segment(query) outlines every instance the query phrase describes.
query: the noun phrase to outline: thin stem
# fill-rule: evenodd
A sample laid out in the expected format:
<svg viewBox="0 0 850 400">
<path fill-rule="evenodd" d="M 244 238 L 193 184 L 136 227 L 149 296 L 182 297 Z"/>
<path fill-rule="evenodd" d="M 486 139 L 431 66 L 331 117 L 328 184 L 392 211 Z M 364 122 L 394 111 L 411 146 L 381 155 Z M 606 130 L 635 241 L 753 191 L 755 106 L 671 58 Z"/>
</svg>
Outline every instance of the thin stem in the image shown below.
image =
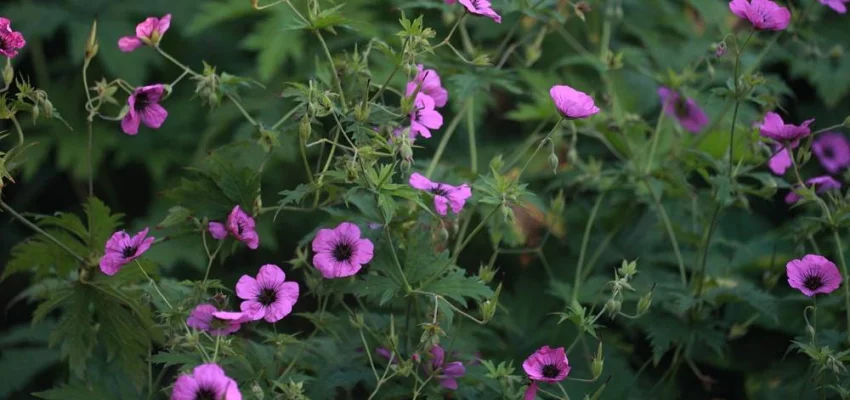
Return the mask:
<svg viewBox="0 0 850 400">
<path fill-rule="evenodd" d="M 460 24 L 463 19 L 465 18 L 468 13 L 469 12 L 464 11 L 464 12 L 458 19 L 453 26 L 448 34 L 445 39 L 438 44 L 431 49 L 435 49 L 447 44 Z"/>
<path fill-rule="evenodd" d="M 19 146 L 23 145 L 25 140 L 24 137 L 23 131 L 17 119 L 14 115 L 11 115 L 10 118 L 16 130 L 19 142 Z"/>
<path fill-rule="evenodd" d="M 258 126 L 258 124 L 254 118 L 249 114 L 239 100 L 234 96 L 229 93 L 225 95 L 233 102 L 250 124 L 254 126 Z"/>
<path fill-rule="evenodd" d="M 214 252 L 210 254 L 207 246 L 206 239 L 206 232 L 202 232 L 202 237 L 204 244 L 205 249 L 207 249 L 207 254 L 209 258 L 208 264 L 205 273 L 202 285 L 206 284 L 208 279 L 212 264 L 223 245 L 224 240 L 219 240 L 218 245 Z"/>
<path fill-rule="evenodd" d="M 376 380 L 380 383 L 380 379 L 377 371 L 374 364 L 373 357 L 372 359 L 370 348 L 367 342 L 363 333 L 362 329 L 359 329 L 359 335 L 362 341 L 364 348 L 364 352 L 366 353 L 369 360 L 370 366 L 372 370 Z"/>
<path fill-rule="evenodd" d="M 85 259 L 72 250 L 67 246 L 35 224 L 28 220 L 13 209 L 8 204 L 1 200 L 0 201 L 0 207 L 12 216 L 37 233 L 42 235 L 72 256 L 79 262 L 82 264 L 86 263 Z"/>
<path fill-rule="evenodd" d="M 847 325 L 846 332 L 847 330 L 847 339 L 850 343 L 850 287 L 847 286 L 850 284 L 850 275 L 848 275 L 848 270 L 841 240 L 839 236 L 837 228 L 833 227 L 832 230 L 833 236 L 836 246 L 836 250 L 838 254 L 840 265 L 842 269 L 842 274 L 844 281 L 844 285 L 843 285 L 845 296 L 845 309 Z"/>
<path fill-rule="evenodd" d="M 701 297 L 704 285 L 706 264 L 707 264 L 708 251 L 710 247 L 711 238 L 715 229 L 718 217 L 722 208 L 722 205 L 718 204 L 713 213 L 709 224 L 707 227 L 702 239 L 703 247 L 700 258 L 699 273 L 692 278 L 692 282 L 696 279 L 696 294 L 698 298 Z"/>
<path fill-rule="evenodd" d="M 87 122 L 87 132 L 88 136 L 87 147 L 87 156 L 88 178 L 88 197 L 91 198 L 93 197 L 93 159 L 92 161 L 93 153 L 93 137 L 92 126 L 93 122 L 90 118 Z M 91 228 L 89 225 L 89 229 L 91 232 Z"/>
<path fill-rule="evenodd" d="M 543 146 L 550 140 L 553 133 L 557 131 L 564 117 L 560 117 L 548 134 L 542 139 L 540 143 L 526 162 L 522 168 L 517 175 L 516 181 L 518 181 L 536 155 Z"/>
<path fill-rule="evenodd" d="M 470 157 L 471 172 L 473 175 L 477 175 L 478 162 L 476 140 L 476 136 L 474 120 L 473 105 L 472 99 L 468 100 L 467 115 L 467 130 L 469 143 Z"/>
<path fill-rule="evenodd" d="M 450 123 L 442 138 L 425 174 L 426 177 L 430 178 L 439 162 L 448 143 L 464 115 L 465 109 L 470 106 L 471 102 L 470 98 L 462 107 L 454 117 Z"/>
<path fill-rule="evenodd" d="M 669 216 L 659 198 L 652 189 L 650 184 L 648 178 L 643 178 L 649 194 L 665 227 L 666 232 L 671 242 L 677 262 L 683 285 L 687 285 L 687 278 L 684 263 L 678 243 L 677 238 L 670 219 Z"/>
<path fill-rule="evenodd" d="M 276 130 L 278 128 L 293 115 L 301 108 L 299 107 L 293 107 L 293 109 L 291 110 L 273 125 L 269 128 L 272 130 Z"/>
<path fill-rule="evenodd" d="M 221 335 L 217 335 L 216 338 L 214 351 L 212 361 L 215 362 L 217 361 L 218 354 L 220 345 Z"/>
<path fill-rule="evenodd" d="M 740 60 L 744 49 L 754 34 L 756 30 L 751 30 L 749 35 L 741 47 L 737 49 L 737 38 L 736 41 L 736 56 L 733 76 L 735 92 L 735 104 L 730 132 L 730 139 L 728 153 L 728 176 L 731 182 L 733 170 L 734 148 L 735 136 L 735 130 L 739 108 L 741 101 L 741 95 L 739 85 L 739 78 Z"/>
<path fill-rule="evenodd" d="M 321 44 L 325 54 L 331 66 L 332 72 L 332 78 L 336 85 L 340 96 L 340 100 L 343 110 L 343 111 L 347 110 L 347 106 L 345 98 L 341 84 L 341 80 L 338 75 L 336 67 L 327 45 L 320 31 L 316 30 L 315 33 Z"/>
<path fill-rule="evenodd" d="M 401 277 L 404 284 L 404 287 L 407 292 L 411 292 L 412 288 L 407 280 L 400 262 L 394 245 L 392 239 L 389 229 L 385 229 L 386 236 L 388 240 L 388 242 L 393 258 L 395 264 Z"/>
<path fill-rule="evenodd" d="M 168 307 L 172 312 L 174 309 L 173 307 L 160 290 L 156 283 L 148 274 L 144 269 L 139 261 L 135 260 L 136 265 L 137 265 L 145 277 L 149 282 L 152 286 L 156 292 Z"/>
<path fill-rule="evenodd" d="M 485 225 L 489 220 L 496 212 L 500 207 L 496 206 L 485 218 L 480 221 L 480 222 L 466 238 L 460 245 L 456 250 L 453 259 L 456 260 L 459 255 L 463 250 L 475 236 Z"/>
<path fill-rule="evenodd" d="M 655 153 L 657 149 L 660 133 L 665 114 L 665 109 L 669 104 L 662 104 L 662 109 L 661 109 L 653 135 L 650 149 L 646 164 L 644 173 L 648 175 L 650 172 Z"/>
<path fill-rule="evenodd" d="M 592 209 L 587 223 L 585 228 L 580 250 L 578 263 L 576 268 L 574 286 L 572 296 L 572 301 L 573 303 L 577 302 L 582 280 L 582 269 L 589 241 L 590 233 L 598 213 L 598 211 L 605 197 L 605 193 L 603 192 L 598 197 Z"/>
</svg>

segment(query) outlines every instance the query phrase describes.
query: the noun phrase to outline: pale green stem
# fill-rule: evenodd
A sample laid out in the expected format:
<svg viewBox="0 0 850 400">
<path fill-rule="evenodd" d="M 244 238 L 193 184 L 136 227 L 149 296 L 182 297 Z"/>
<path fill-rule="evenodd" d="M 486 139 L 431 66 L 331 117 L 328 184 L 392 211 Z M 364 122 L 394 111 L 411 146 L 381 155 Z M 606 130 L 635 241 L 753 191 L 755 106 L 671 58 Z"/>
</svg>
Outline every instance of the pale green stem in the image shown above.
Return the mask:
<svg viewBox="0 0 850 400">
<path fill-rule="evenodd" d="M 330 64 L 332 71 L 331 70 L 332 79 L 335 83 L 340 96 L 340 102 L 342 106 L 343 111 L 347 111 L 347 105 L 343 91 L 342 87 L 341 80 L 338 75 L 336 67 L 327 45 L 320 31 L 316 30 L 315 33 L 321 44 L 325 54 Z"/>
<path fill-rule="evenodd" d="M 441 140 L 425 174 L 426 177 L 430 178 L 439 162 L 448 143 L 464 115 L 464 111 L 471 104 L 471 99 L 466 102 L 454 117 L 450 123 L 447 129 L 442 136 Z"/>
<path fill-rule="evenodd" d="M 577 267 L 576 268 L 574 286 L 572 296 L 572 302 L 574 303 L 578 301 L 578 297 L 582 282 L 582 269 L 591 231 L 600 207 L 605 196 L 603 191 L 598 197 L 592 209 L 584 231 Z"/>
<path fill-rule="evenodd" d="M 42 235 L 65 251 L 83 265 L 86 263 L 85 259 L 76 253 L 67 246 L 50 234 L 18 213 L 7 204 L 0 199 L 0 207 L 7 212 L 13 217 L 37 233 Z"/>
</svg>

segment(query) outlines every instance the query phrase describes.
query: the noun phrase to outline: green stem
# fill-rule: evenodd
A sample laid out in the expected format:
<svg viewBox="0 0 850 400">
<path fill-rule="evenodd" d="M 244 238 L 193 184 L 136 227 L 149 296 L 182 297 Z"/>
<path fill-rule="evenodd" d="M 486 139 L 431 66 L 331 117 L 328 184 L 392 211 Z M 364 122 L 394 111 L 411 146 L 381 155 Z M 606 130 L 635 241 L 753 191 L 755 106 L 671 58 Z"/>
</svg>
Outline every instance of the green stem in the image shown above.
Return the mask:
<svg viewBox="0 0 850 400">
<path fill-rule="evenodd" d="M 687 285 L 687 277 L 684 263 L 674 230 L 668 214 L 660 199 L 653 190 L 647 177 L 643 179 L 645 183 L 649 194 L 665 227 L 666 232 L 671 242 L 677 262 L 681 278 L 683 285 Z"/>
<path fill-rule="evenodd" d="M 327 45 L 320 31 L 316 30 L 315 33 L 321 44 L 324 52 L 331 66 L 332 71 L 331 72 L 333 81 L 334 81 L 337 87 L 337 91 L 339 92 L 341 105 L 342 105 L 343 111 L 347 111 L 347 105 L 341 84 L 341 80 L 338 75 L 336 67 Z"/>
<path fill-rule="evenodd" d="M 832 230 L 834 240 L 836 244 L 836 251 L 837 251 L 844 281 L 843 285 L 845 296 L 845 309 L 847 326 L 845 330 L 847 333 L 847 339 L 850 344 L 850 285 L 850 275 L 848 275 L 848 270 L 846 261 L 844 255 L 843 247 L 838 232 L 837 228 L 833 227 Z"/>
<path fill-rule="evenodd" d="M 0 207 L 12 216 L 37 233 L 42 235 L 72 256 L 82 264 L 86 263 L 85 259 L 77 254 L 67 246 L 50 234 L 18 213 L 2 200 L 0 200 Z"/>
<path fill-rule="evenodd" d="M 648 175 L 651 170 L 652 164 L 657 147 L 660 135 L 660 132 L 664 118 L 665 114 L 665 108 L 669 105 L 665 104 L 662 104 L 662 108 L 658 118 L 657 123 L 655 129 L 653 133 L 651 145 L 645 168 L 645 174 Z"/>
<path fill-rule="evenodd" d="M 592 209 L 587 223 L 584 232 L 581 245 L 577 267 L 576 268 L 574 286 L 572 296 L 572 302 L 574 303 L 578 301 L 578 296 L 581 286 L 583 264 L 589 241 L 590 233 L 598 213 L 598 211 L 605 197 L 605 193 L 603 191 L 598 197 Z"/>
<path fill-rule="evenodd" d="M 464 115 L 465 109 L 471 105 L 471 99 L 466 102 L 454 117 L 450 123 L 442 138 L 425 174 L 426 177 L 430 178 L 439 162 L 448 143 Z"/>
<path fill-rule="evenodd" d="M 489 220 L 496 212 L 500 207 L 496 205 L 493 209 L 473 230 L 465 239 L 456 250 L 452 260 L 457 260 L 458 256 L 463 250 L 471 241 L 476 235 L 486 224 Z"/>
<path fill-rule="evenodd" d="M 93 196 L 93 138 L 92 125 L 93 123 L 91 119 L 88 119 L 87 124 L 87 132 L 88 136 L 87 147 L 87 156 L 88 178 L 88 197 L 92 198 Z M 91 227 L 89 224 L 89 229 L 91 232 Z"/>
<path fill-rule="evenodd" d="M 296 106 L 286 114 L 279 120 L 273 125 L 270 128 L 270 130 L 275 130 L 278 128 L 293 115 L 300 109 Z"/>
<path fill-rule="evenodd" d="M 714 211 L 710 222 L 703 236 L 702 243 L 703 241 L 699 269 L 699 274 L 692 278 L 692 282 L 696 279 L 696 294 L 698 298 L 701 297 L 704 285 L 706 264 L 707 264 L 708 251 L 710 247 L 711 238 L 715 229 L 718 217 L 722 208 L 722 205 L 718 204 Z"/>
<path fill-rule="evenodd" d="M 23 145 L 25 140 L 24 137 L 23 131 L 17 119 L 14 115 L 11 115 L 10 119 L 12 122 L 16 130 L 19 142 L 19 146 Z"/>
<path fill-rule="evenodd" d="M 237 98 L 230 94 L 225 95 L 233 102 L 250 124 L 254 126 L 258 126 L 258 124 L 254 118 L 249 114 L 241 103 Z"/>
<path fill-rule="evenodd" d="M 474 123 L 473 104 L 472 99 L 468 100 L 467 115 L 467 130 L 469 143 L 470 155 L 471 172 L 473 175 L 477 175 L 478 162 L 476 140 L 475 124 Z"/>
<path fill-rule="evenodd" d="M 174 307 L 170 303 L 163 294 L 156 283 L 148 274 L 144 269 L 139 261 L 135 260 L 136 265 L 137 265 L 145 277 L 149 282 L 159 296 L 164 302 L 167 305 L 169 309 L 173 311 Z"/>
<path fill-rule="evenodd" d="M 405 291 L 409 293 L 412 291 L 412 288 L 408 282 L 405 275 L 399 259 L 394 245 L 392 239 L 389 229 L 384 229 L 387 237 L 389 246 L 393 257 L 394 262 L 396 266 L 404 284 Z"/>
</svg>

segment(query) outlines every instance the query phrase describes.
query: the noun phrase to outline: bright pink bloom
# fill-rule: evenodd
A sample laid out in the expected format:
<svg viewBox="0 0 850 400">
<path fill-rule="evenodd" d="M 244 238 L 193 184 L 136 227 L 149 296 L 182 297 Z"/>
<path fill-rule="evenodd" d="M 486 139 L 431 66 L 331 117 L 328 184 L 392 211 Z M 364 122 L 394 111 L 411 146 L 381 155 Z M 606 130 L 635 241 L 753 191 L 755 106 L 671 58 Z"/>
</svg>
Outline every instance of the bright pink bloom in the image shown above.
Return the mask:
<svg viewBox="0 0 850 400">
<path fill-rule="evenodd" d="M 815 119 L 810 119 L 805 121 L 800 125 L 785 124 L 781 117 L 776 113 L 772 112 L 768 112 L 759 127 L 761 135 L 782 143 L 788 142 L 795 143 L 801 138 L 808 136 L 811 132 L 809 126 Z"/>
<path fill-rule="evenodd" d="M 437 373 L 437 379 L 441 386 L 447 389 L 454 390 L 458 388 L 457 378 L 464 376 L 465 372 L 465 367 L 462 362 L 457 361 L 448 363 L 445 362 L 445 353 L 443 348 L 438 345 L 433 345 L 430 350 L 431 361 L 428 367 L 430 369 L 429 374 Z"/>
<path fill-rule="evenodd" d="M 592 97 L 582 92 L 565 85 L 555 85 L 550 90 L 550 95 L 558 110 L 566 119 L 576 119 L 585 118 L 595 114 L 600 111 L 595 105 Z"/>
<path fill-rule="evenodd" d="M 349 222 L 344 222 L 332 229 L 320 229 L 312 242 L 312 248 L 314 253 L 313 264 L 322 274 L 324 278 L 329 279 L 352 276 L 358 272 L 364 264 L 368 263 L 373 259 L 374 245 L 368 238 L 361 238 L 361 232 L 357 225 Z"/>
<path fill-rule="evenodd" d="M 827 259 L 819 255 L 809 254 L 800 259 L 791 260 L 787 263 L 786 268 L 788 282 L 791 287 L 799 290 L 805 295 L 811 297 L 817 294 L 827 294 L 837 289 L 841 285 L 842 279 L 841 275 L 836 265 Z"/>
<path fill-rule="evenodd" d="M 254 219 L 242 210 L 240 206 L 236 204 L 226 220 L 226 225 L 218 222 L 209 222 L 208 229 L 211 235 L 214 239 L 221 240 L 225 238 L 228 232 L 238 240 L 243 242 L 251 249 L 257 249 L 259 245 L 259 237 L 256 231 L 256 225 Z"/>
<path fill-rule="evenodd" d="M 813 177 L 805 181 L 806 185 L 811 187 L 819 194 L 833 190 L 840 189 L 841 183 L 829 176 L 821 176 L 817 177 Z M 800 195 L 792 191 L 787 194 L 785 198 L 786 203 L 791 204 L 795 203 L 801 199 Z"/>
<path fill-rule="evenodd" d="M 415 133 L 429 139 L 431 135 L 430 129 L 439 129 L 443 123 L 443 119 L 441 114 L 435 110 L 435 102 L 433 98 L 420 92 L 417 95 L 414 101 L 414 108 L 410 114 L 410 128 L 411 134 Z"/>
<path fill-rule="evenodd" d="M 259 269 L 256 279 L 247 275 L 243 275 L 236 284 L 236 293 L 238 297 L 244 300 L 239 307 L 246 317 L 252 320 L 264 319 L 270 323 L 277 322 L 292 312 L 293 305 L 297 302 L 299 295 L 299 285 L 295 282 L 286 282 L 284 273 L 278 265 L 266 264 Z"/>
<path fill-rule="evenodd" d="M 245 317 L 243 313 L 239 312 L 226 312 L 220 311 L 214 306 L 210 304 L 200 304 L 192 311 L 186 322 L 188 326 L 201 330 L 206 331 L 215 336 L 223 336 L 238 331 L 242 323 L 251 320 Z"/>
<path fill-rule="evenodd" d="M 431 97 L 434 101 L 435 107 L 440 108 L 446 105 L 448 98 L 448 93 L 446 89 L 442 87 L 441 81 L 440 77 L 436 71 L 432 69 L 425 69 L 420 63 L 417 67 L 418 72 L 413 81 L 408 82 L 406 89 L 406 96 L 412 96 L 419 87 L 419 92 Z"/>
<path fill-rule="evenodd" d="M 123 119 L 121 125 L 122 129 L 126 134 L 131 135 L 137 134 L 141 122 L 149 128 L 156 129 L 160 128 L 168 116 L 168 112 L 159 103 L 163 96 L 165 89 L 164 85 L 160 84 L 156 84 L 137 88 L 135 90 L 128 99 L 128 113 Z"/>
<path fill-rule="evenodd" d="M 471 197 L 471 189 L 467 183 L 460 186 L 455 186 L 444 183 L 433 182 L 419 173 L 413 173 L 409 179 L 410 186 L 417 189 L 426 191 L 434 195 L 434 205 L 439 215 L 446 215 L 449 204 L 453 212 L 456 214 L 460 213 L 464 206 L 467 199 Z"/>
<path fill-rule="evenodd" d="M 150 248 L 155 239 L 154 237 L 146 237 L 150 229 L 146 228 L 131 238 L 125 231 L 119 231 L 114 233 L 106 243 L 104 256 L 100 259 L 100 267 L 101 271 L 108 275 L 114 275 L 125 265 L 131 262 L 139 257 Z"/>
<path fill-rule="evenodd" d="M 242 400 L 242 396 L 238 388 L 236 381 L 226 376 L 224 370 L 218 365 L 214 363 L 208 363 L 195 367 L 191 375 L 181 375 L 175 383 L 172 391 L 171 400 L 195 400 L 202 399 L 225 400 Z"/>
<path fill-rule="evenodd" d="M 822 134 L 815 139 L 812 145 L 812 149 L 823 167 L 831 174 L 839 173 L 843 169 L 850 165 L 850 142 L 843 134 L 836 132 L 828 132 Z"/>
<path fill-rule="evenodd" d="M 844 3 L 850 3 L 850 0 L 819 0 L 820 3 L 829 7 L 841 14 L 845 14 L 847 11 L 847 7 Z"/>
<path fill-rule="evenodd" d="M 788 168 L 792 166 L 792 160 L 788 150 L 781 145 L 778 145 L 774 147 L 775 154 L 768 160 L 768 167 L 775 175 L 782 176 Z M 794 148 L 798 147 L 798 142 L 791 147 Z"/>
<path fill-rule="evenodd" d="M 773 1 L 769 0 L 732 0 L 729 4 L 730 10 L 736 15 L 742 18 L 749 20 L 756 29 L 777 31 L 783 30 L 789 25 L 791 18 L 791 13 L 787 8 L 780 6 Z"/>
<path fill-rule="evenodd" d="M 662 87 L 658 89 L 658 93 L 661 99 L 665 113 L 674 116 L 685 129 L 692 133 L 698 133 L 710 122 L 706 114 L 693 99 L 681 97 L 679 93 L 666 87 Z"/>
<path fill-rule="evenodd" d="M 161 18 L 149 17 L 136 26 L 136 36 L 126 36 L 119 39 L 118 45 L 120 50 L 124 52 L 131 52 L 143 45 L 157 45 L 162 37 L 170 27 L 171 18 L 171 14 L 167 14 Z"/>
<path fill-rule="evenodd" d="M 18 54 L 18 50 L 22 48 L 27 44 L 22 34 L 11 29 L 11 20 L 0 16 L 0 54 L 1 54 L 9 58 L 13 58 Z"/>
<path fill-rule="evenodd" d="M 483 16 L 489 18 L 493 20 L 497 23 L 501 23 L 501 16 L 497 12 L 492 9 L 491 2 L 487 0 L 457 0 L 472 14 Z"/>
<path fill-rule="evenodd" d="M 525 393 L 524 400 L 534 400 L 538 387 L 538 382 L 545 382 L 550 383 L 563 381 L 569 373 L 571 368 L 568 361 L 567 356 L 563 347 L 552 349 L 547 345 L 540 348 L 523 362 L 522 366 L 528 377 L 532 381 Z"/>
</svg>

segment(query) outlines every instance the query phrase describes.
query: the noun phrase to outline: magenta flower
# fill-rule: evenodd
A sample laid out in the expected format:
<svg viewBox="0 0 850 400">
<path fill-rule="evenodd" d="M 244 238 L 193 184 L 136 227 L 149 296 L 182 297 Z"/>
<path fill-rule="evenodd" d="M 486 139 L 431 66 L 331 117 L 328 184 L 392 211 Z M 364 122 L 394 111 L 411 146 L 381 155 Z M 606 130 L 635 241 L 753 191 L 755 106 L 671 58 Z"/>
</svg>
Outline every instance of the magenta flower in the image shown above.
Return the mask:
<svg viewBox="0 0 850 400">
<path fill-rule="evenodd" d="M 756 29 L 777 31 L 783 30 L 789 25 L 791 18 L 791 13 L 787 8 L 780 6 L 773 1 L 769 0 L 732 0 L 729 4 L 730 10 L 739 17 L 749 20 Z"/>
<path fill-rule="evenodd" d="M 136 36 L 126 36 L 119 39 L 118 45 L 120 50 L 124 52 L 131 52 L 143 45 L 151 45 L 156 46 L 162 37 L 170 27 L 171 18 L 171 14 L 167 14 L 161 18 L 149 17 L 136 26 Z"/>
<path fill-rule="evenodd" d="M 242 323 L 250 320 L 241 312 L 226 312 L 220 311 L 214 306 L 210 304 L 200 304 L 192 311 L 186 322 L 188 326 L 208 332 L 212 335 L 217 336 L 223 336 L 238 331 Z"/>
<path fill-rule="evenodd" d="M 125 265 L 140 257 L 145 252 L 149 249 L 155 239 L 154 237 L 146 237 L 150 229 L 146 228 L 131 238 L 125 231 L 119 231 L 114 233 L 106 243 L 104 256 L 100 259 L 100 267 L 101 271 L 110 276 L 115 274 Z"/>
<path fill-rule="evenodd" d="M 487 0 L 457 0 L 472 14 L 483 16 L 491 19 L 497 23 L 501 23 L 501 16 L 497 12 L 492 9 L 491 2 Z"/>
<path fill-rule="evenodd" d="M 788 150 L 781 145 L 776 145 L 774 148 L 774 154 L 768 161 L 768 167 L 773 173 L 779 176 L 784 175 L 787 168 L 792 167 L 792 160 Z M 791 148 L 796 148 L 799 143 L 795 143 Z"/>
<path fill-rule="evenodd" d="M 236 239 L 243 242 L 251 249 L 257 249 L 259 245 L 259 237 L 255 229 L 256 225 L 254 219 L 242 210 L 240 206 L 236 205 L 228 216 L 226 225 L 218 222 L 209 222 L 208 229 L 211 235 L 214 239 L 221 240 L 227 236 L 228 232 L 233 235 Z"/>
<path fill-rule="evenodd" d="M 681 97 L 679 93 L 666 87 L 662 87 L 658 89 L 658 93 L 661 98 L 665 114 L 674 116 L 685 129 L 692 133 L 698 133 L 710 122 L 706 114 L 693 99 Z"/>
<path fill-rule="evenodd" d="M 425 69 L 420 63 L 417 67 L 418 72 L 413 81 L 408 82 L 406 89 L 406 96 L 412 96 L 419 87 L 419 93 L 422 93 L 432 98 L 436 108 L 441 108 L 447 103 L 448 97 L 448 93 L 446 89 L 442 87 L 441 81 L 440 77 L 436 71 L 432 69 Z"/>
<path fill-rule="evenodd" d="M 11 29 L 11 20 L 0 16 L 0 54 L 1 54 L 9 58 L 13 58 L 18 54 L 18 50 L 22 48 L 27 44 L 22 34 Z"/>
<path fill-rule="evenodd" d="M 128 113 L 123 119 L 121 125 L 122 129 L 126 134 L 131 135 L 137 134 L 141 122 L 149 128 L 156 129 L 160 128 L 168 116 L 168 112 L 159 103 L 163 96 L 165 89 L 164 85 L 160 84 L 156 84 L 137 88 L 135 90 L 128 99 Z"/>
<path fill-rule="evenodd" d="M 847 11 L 847 7 L 844 3 L 850 3 L 850 0 L 819 0 L 820 3 L 827 6 L 831 8 L 835 11 L 841 14 L 845 14 Z"/>
<path fill-rule="evenodd" d="M 827 294 L 837 289 L 841 285 L 842 279 L 840 272 L 834 263 L 819 255 L 809 254 L 802 258 L 789 261 L 786 266 L 786 270 L 788 278 L 788 282 L 791 287 L 799 290 L 806 296 L 812 297 L 818 294 Z"/>
<path fill-rule="evenodd" d="M 832 190 L 840 189 L 841 183 L 829 176 L 820 176 L 818 177 L 814 177 L 809 179 L 805 182 L 807 186 L 811 186 L 819 194 Z M 801 199 L 801 196 L 792 190 L 786 195 L 785 200 L 786 203 L 791 204 L 795 203 Z"/>
<path fill-rule="evenodd" d="M 414 188 L 434 194 L 434 205 L 439 215 L 447 215 L 447 209 L 450 204 L 453 213 L 458 214 L 463 208 L 467 199 L 471 197 L 471 189 L 467 183 L 460 186 L 455 186 L 444 183 L 433 182 L 419 173 L 413 173 L 409 179 L 409 184 Z"/>
<path fill-rule="evenodd" d="M 817 137 L 812 144 L 812 149 L 823 167 L 831 174 L 835 174 L 850 165 L 850 142 L 843 134 L 836 132 L 828 132 Z"/>
<path fill-rule="evenodd" d="M 369 239 L 361 238 L 361 232 L 357 225 L 349 222 L 344 222 L 332 229 L 320 229 L 312 242 L 312 248 L 314 252 L 313 261 L 314 266 L 320 271 L 325 279 L 331 279 L 351 276 L 355 274 L 361 269 L 363 264 L 369 263 L 373 259 L 374 245 Z"/>
<path fill-rule="evenodd" d="M 279 321 L 290 313 L 299 296 L 299 285 L 295 282 L 286 282 L 284 273 L 278 265 L 266 264 L 259 269 L 256 279 L 247 275 L 243 275 L 236 284 L 236 293 L 238 297 L 244 300 L 239 307 L 247 319 L 254 320 L 264 319 L 270 323 Z"/>
<path fill-rule="evenodd" d="M 794 144 L 801 138 L 808 136 L 811 132 L 809 126 L 815 119 L 810 119 L 805 121 L 800 125 L 785 124 L 781 117 L 777 114 L 773 112 L 768 112 L 759 127 L 761 135 L 772 139 L 778 142 L 783 143 L 789 142 Z"/>
<path fill-rule="evenodd" d="M 458 388 L 457 378 L 464 376 L 465 372 L 465 367 L 462 362 L 457 361 L 448 363 L 445 362 L 445 353 L 443 348 L 439 345 L 435 345 L 430 348 L 431 361 L 429 367 L 429 374 L 438 374 L 437 379 L 441 386 L 447 389 L 454 390 Z"/>
<path fill-rule="evenodd" d="M 392 351 L 388 349 L 383 347 L 380 347 L 375 349 L 375 353 L 379 356 L 387 360 L 392 364 L 396 364 L 399 362 L 398 361 L 397 357 L 394 357 Z"/>
<path fill-rule="evenodd" d="M 559 112 L 567 119 L 575 119 L 586 118 L 599 112 L 600 111 L 595 105 L 592 97 L 582 92 L 565 85 L 556 85 L 551 88 L 549 93 Z"/>
<path fill-rule="evenodd" d="M 567 356 L 563 347 L 552 349 L 548 345 L 540 348 L 523 362 L 522 366 L 528 377 L 532 381 L 525 393 L 524 400 L 534 400 L 537 390 L 538 381 L 550 383 L 563 381 L 569 373 L 571 368 L 568 361 Z"/>
<path fill-rule="evenodd" d="M 441 114 L 435 110 L 435 100 L 431 97 L 421 92 L 416 95 L 414 102 L 414 108 L 410 114 L 410 131 L 412 136 L 415 133 L 429 139 L 431 135 L 430 129 L 439 129 L 443 123 L 443 119 Z"/>
<path fill-rule="evenodd" d="M 242 400 L 242 396 L 238 388 L 236 381 L 226 376 L 224 370 L 218 365 L 214 363 L 208 363 L 195 367 L 191 375 L 181 375 L 175 383 L 172 391 L 171 400 L 196 400 L 201 399 L 224 400 Z"/>
</svg>

